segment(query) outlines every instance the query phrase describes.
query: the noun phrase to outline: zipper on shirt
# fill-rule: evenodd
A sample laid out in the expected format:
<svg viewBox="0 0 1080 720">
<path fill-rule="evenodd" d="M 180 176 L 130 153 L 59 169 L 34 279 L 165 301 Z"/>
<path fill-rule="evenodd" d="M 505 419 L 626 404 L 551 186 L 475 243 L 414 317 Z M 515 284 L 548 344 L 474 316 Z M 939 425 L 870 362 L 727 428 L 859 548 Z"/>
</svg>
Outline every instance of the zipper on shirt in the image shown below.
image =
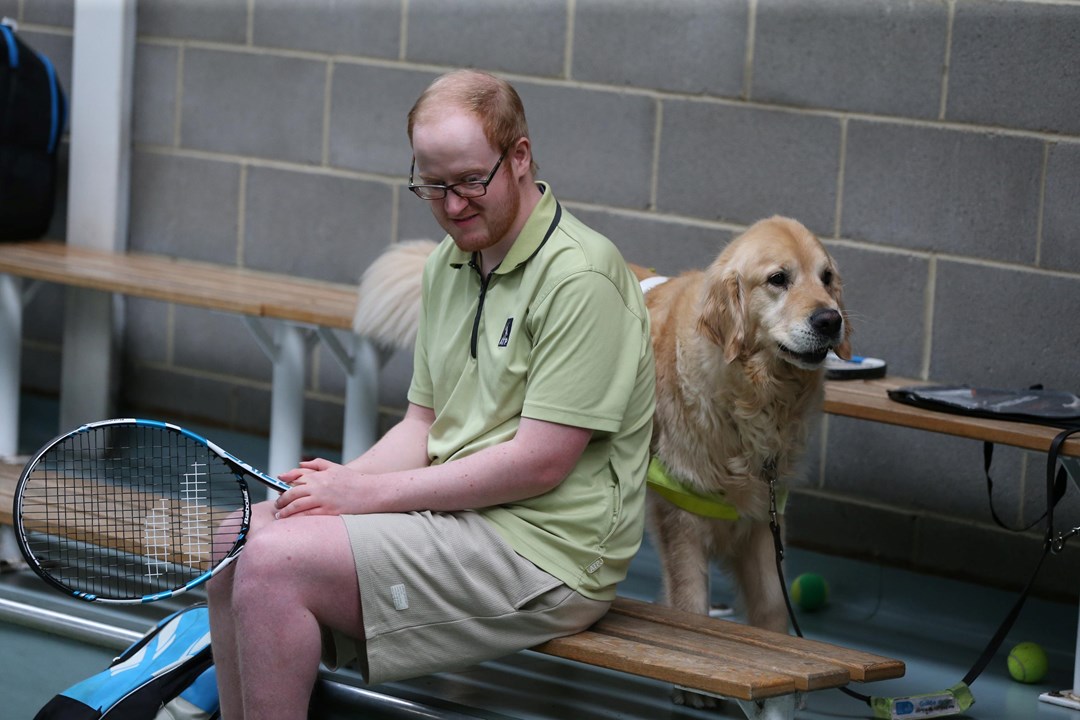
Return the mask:
<svg viewBox="0 0 1080 720">
<path fill-rule="evenodd" d="M 474 252 L 470 258 L 468 266 L 476 272 L 480 281 L 480 287 L 478 303 L 473 325 L 470 342 L 471 355 L 474 361 L 477 357 L 477 350 L 479 325 L 489 284 L 501 264 L 495 266 L 485 279 L 477 259 L 477 253 Z M 561 221 L 562 211 L 561 206 L 556 200 L 554 216 L 541 242 L 525 262 L 533 258 L 543 247 Z"/>
<path fill-rule="evenodd" d="M 470 347 L 471 355 L 474 360 L 477 358 L 477 350 L 479 326 L 486 296 L 486 293 L 491 279 L 494 275 L 496 267 L 485 278 L 482 272 L 474 254 L 468 263 L 469 267 L 476 271 L 480 282 L 480 288 L 477 308 L 473 324 L 470 342 Z"/>
</svg>

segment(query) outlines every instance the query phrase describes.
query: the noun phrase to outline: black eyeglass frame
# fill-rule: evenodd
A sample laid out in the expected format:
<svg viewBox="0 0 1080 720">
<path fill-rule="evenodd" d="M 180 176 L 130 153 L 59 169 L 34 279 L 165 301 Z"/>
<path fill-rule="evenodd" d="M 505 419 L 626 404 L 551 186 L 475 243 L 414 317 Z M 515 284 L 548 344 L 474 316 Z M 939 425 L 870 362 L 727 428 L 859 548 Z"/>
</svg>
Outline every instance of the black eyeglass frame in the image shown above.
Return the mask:
<svg viewBox="0 0 1080 720">
<path fill-rule="evenodd" d="M 415 157 L 413 157 L 410 169 L 408 189 L 421 199 L 426 200 L 440 200 L 445 198 L 448 191 L 455 193 L 459 197 L 465 199 L 480 197 L 486 195 L 488 186 L 493 180 L 508 152 L 506 149 L 500 156 L 495 165 L 483 181 L 463 181 L 447 185 L 437 184 L 414 184 L 413 180 L 415 168 Z M 464 191 L 460 186 L 477 186 L 478 193 L 472 190 Z M 430 195 L 422 194 L 427 192 L 435 193 Z"/>
</svg>

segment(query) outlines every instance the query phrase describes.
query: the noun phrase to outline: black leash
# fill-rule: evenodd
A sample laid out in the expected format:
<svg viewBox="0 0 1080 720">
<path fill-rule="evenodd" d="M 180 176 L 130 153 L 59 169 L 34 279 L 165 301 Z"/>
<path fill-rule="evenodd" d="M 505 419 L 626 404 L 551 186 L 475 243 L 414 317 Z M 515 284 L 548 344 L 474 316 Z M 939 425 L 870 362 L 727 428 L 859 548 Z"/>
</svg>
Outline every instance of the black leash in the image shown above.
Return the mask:
<svg viewBox="0 0 1080 720">
<path fill-rule="evenodd" d="M 1060 553 L 1069 539 L 1080 533 L 1080 526 L 1072 528 L 1069 532 L 1055 535 L 1054 520 L 1054 508 L 1066 490 L 1065 468 L 1058 469 L 1061 445 L 1072 435 L 1080 432 L 1080 427 L 1071 427 L 1060 432 L 1052 441 L 1047 452 L 1046 490 L 1047 510 L 1040 519 L 1046 518 L 1046 530 L 1043 550 L 1030 577 L 1003 621 L 962 681 L 951 688 L 924 695 L 890 698 L 871 697 L 842 686 L 837 689 L 873 708 L 877 717 L 888 718 L 899 703 L 911 703 L 920 699 L 933 706 L 920 713 L 920 717 L 943 717 L 957 714 L 966 710 L 975 701 L 968 688 L 987 667 L 1018 618 L 1047 556 L 1051 553 Z M 798 622 L 790 599 L 782 565 L 784 550 L 775 499 L 775 465 L 771 462 L 765 465 L 764 472 L 769 485 L 770 497 L 770 526 L 774 540 L 777 574 L 794 631 L 799 638 L 804 637 Z M 987 479 L 989 483 L 989 458 L 993 451 L 985 451 Z"/>
</svg>

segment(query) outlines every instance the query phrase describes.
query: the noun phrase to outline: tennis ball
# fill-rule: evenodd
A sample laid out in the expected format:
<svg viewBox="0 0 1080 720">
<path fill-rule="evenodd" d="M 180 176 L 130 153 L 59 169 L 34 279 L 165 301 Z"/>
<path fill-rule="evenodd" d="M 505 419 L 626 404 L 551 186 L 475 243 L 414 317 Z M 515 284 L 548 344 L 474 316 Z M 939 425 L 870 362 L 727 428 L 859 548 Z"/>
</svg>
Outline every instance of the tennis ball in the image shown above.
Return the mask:
<svg viewBox="0 0 1080 720">
<path fill-rule="evenodd" d="M 814 573 L 803 573 L 796 577 L 791 587 L 791 598 L 802 609 L 808 611 L 814 611 L 823 607 L 828 601 L 829 592 L 828 585 L 821 575 Z"/>
<path fill-rule="evenodd" d="M 1044 679 L 1048 670 L 1048 659 L 1044 650 L 1038 643 L 1028 641 L 1020 643 L 1014 646 L 1010 652 L 1007 660 L 1009 672 L 1012 678 L 1017 681 L 1030 684 L 1038 683 Z"/>
</svg>

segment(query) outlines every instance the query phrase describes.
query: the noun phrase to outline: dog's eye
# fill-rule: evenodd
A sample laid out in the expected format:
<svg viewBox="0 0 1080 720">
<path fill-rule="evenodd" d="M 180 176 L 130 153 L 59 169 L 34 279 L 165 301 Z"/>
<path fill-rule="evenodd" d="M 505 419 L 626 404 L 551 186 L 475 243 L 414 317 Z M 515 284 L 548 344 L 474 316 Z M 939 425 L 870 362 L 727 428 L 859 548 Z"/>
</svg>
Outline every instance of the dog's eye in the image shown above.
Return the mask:
<svg viewBox="0 0 1080 720">
<path fill-rule="evenodd" d="M 822 274 L 821 278 L 822 282 L 825 286 L 831 285 L 833 281 L 833 272 L 830 270 L 825 270 Z"/>
<path fill-rule="evenodd" d="M 789 279 L 787 273 L 782 271 L 778 271 L 768 276 L 767 280 L 770 285 L 780 288 L 787 287 Z"/>
</svg>

